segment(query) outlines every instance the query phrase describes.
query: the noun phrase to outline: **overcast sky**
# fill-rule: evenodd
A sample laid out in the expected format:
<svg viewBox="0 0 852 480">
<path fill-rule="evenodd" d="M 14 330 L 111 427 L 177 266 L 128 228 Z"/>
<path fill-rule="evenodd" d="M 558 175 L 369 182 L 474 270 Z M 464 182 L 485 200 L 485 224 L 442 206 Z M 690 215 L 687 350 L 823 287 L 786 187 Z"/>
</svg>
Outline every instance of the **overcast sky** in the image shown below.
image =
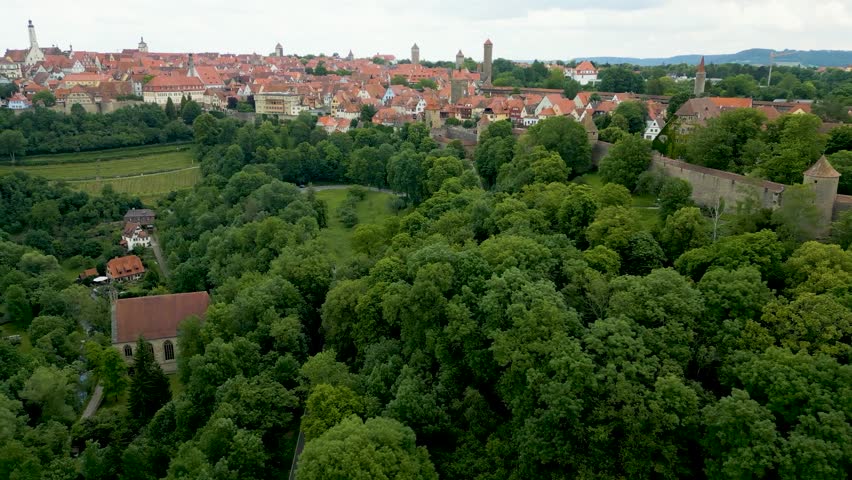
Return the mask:
<svg viewBox="0 0 852 480">
<path fill-rule="evenodd" d="M 148 0 L 134 3 L 103 0 L 43 0 L 32 2 L 4 0 L 0 49 L 27 47 L 27 19 L 33 19 L 41 47 L 55 44 L 65 49 L 107 51 L 135 48 L 140 36 L 144 36 L 151 51 L 168 52 L 209 51 L 268 54 L 279 41 L 287 53 L 347 53 L 350 47 L 359 58 L 381 52 L 407 59 L 412 43 L 418 43 L 423 60 L 451 60 L 459 49 L 476 60 L 482 58 L 482 43 L 489 37 L 494 43 L 494 56 L 513 59 L 567 59 L 589 56 L 655 57 L 699 53 L 733 53 L 747 48 L 852 50 L 852 0 L 434 0 L 418 1 L 380 0 L 324 1 L 246 0 L 223 2 L 216 0 Z"/>
</svg>

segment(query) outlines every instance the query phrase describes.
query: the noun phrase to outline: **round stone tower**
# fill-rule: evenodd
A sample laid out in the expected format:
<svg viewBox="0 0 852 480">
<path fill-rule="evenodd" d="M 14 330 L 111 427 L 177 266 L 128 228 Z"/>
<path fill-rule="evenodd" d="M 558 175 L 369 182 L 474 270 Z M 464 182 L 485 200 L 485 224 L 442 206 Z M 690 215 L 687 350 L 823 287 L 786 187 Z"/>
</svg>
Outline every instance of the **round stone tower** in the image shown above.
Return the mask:
<svg viewBox="0 0 852 480">
<path fill-rule="evenodd" d="M 465 59 L 464 55 L 461 50 L 459 50 L 456 56 L 455 63 L 455 68 L 460 71 L 464 64 L 464 59 Z"/>
<path fill-rule="evenodd" d="M 833 214 L 833 210 L 839 184 L 841 174 L 832 167 L 824 154 L 811 168 L 804 172 L 803 184 L 811 187 L 815 193 L 815 203 L 820 215 L 818 237 L 824 237 L 828 235 L 830 228 Z"/>
<path fill-rule="evenodd" d="M 481 81 L 487 85 L 490 85 L 492 81 L 493 44 L 489 38 L 484 44 L 484 52 L 482 70 L 482 76 Z"/>
<path fill-rule="evenodd" d="M 412 46 L 411 51 L 411 63 L 414 65 L 419 65 L 420 61 L 420 50 L 417 44 L 416 43 Z"/>
</svg>

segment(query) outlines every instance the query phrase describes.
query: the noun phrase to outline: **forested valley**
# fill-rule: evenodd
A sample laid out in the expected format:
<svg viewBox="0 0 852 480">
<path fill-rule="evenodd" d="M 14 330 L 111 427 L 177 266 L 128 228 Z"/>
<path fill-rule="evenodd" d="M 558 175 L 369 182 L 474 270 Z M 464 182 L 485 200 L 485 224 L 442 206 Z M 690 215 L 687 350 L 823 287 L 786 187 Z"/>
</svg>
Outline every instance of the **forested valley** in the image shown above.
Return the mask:
<svg viewBox="0 0 852 480">
<path fill-rule="evenodd" d="M 201 113 L 192 126 L 204 180 L 189 191 L 175 193 L 159 202 L 157 226 L 172 278 L 150 280 L 150 292 L 210 291 L 211 304 L 204 318 L 183 321 L 178 336 L 179 393 L 172 396 L 155 363 L 141 354 L 133 377 L 110 344 L 108 302 L 64 277 L 58 263 L 71 257 L 108 258 L 109 252 L 84 248 L 79 231 L 118 219 L 139 200 L 109 192 L 95 198 L 21 174 L 0 177 L 0 287 L 7 317 L 30 333 L 31 349 L 0 341 L 0 479 L 269 479 L 288 477 L 300 431 L 306 440 L 295 475 L 300 480 L 347 478 L 450 479 L 847 478 L 852 466 L 852 255 L 847 241 L 837 237 L 818 242 L 799 229 L 795 211 L 768 212 L 753 205 L 729 206 L 722 218 L 690 202 L 690 184 L 649 171 L 651 143 L 629 135 L 613 147 L 596 172 L 585 128 L 563 116 L 542 121 L 518 139 L 507 121 L 490 124 L 474 153 L 455 143 L 440 147 L 421 123 L 396 130 L 374 126 L 328 135 L 307 114 L 291 121 L 246 124 Z M 351 253 L 343 258 L 318 238 L 334 212 L 305 184 L 348 183 L 393 190 L 392 215 L 381 223 L 353 226 Z M 78 420 L 87 394 L 98 379 L 130 394 L 127 407 Z M 48 232 L 55 241 L 32 241 L 34 230 Z M 651 197 L 653 208 L 636 200 Z"/>
</svg>

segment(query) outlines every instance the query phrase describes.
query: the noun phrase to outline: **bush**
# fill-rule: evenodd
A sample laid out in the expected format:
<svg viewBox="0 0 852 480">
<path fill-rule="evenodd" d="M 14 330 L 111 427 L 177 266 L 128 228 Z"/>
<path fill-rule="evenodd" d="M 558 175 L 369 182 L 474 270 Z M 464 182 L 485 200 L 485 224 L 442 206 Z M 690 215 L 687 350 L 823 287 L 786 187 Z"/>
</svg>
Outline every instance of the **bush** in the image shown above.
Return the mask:
<svg viewBox="0 0 852 480">
<path fill-rule="evenodd" d="M 359 185 L 355 185 L 350 188 L 347 193 L 347 202 L 357 202 L 365 199 L 367 195 L 367 189 Z"/>
<path fill-rule="evenodd" d="M 346 228 L 351 228 L 358 224 L 359 220 L 355 209 L 355 205 L 347 202 L 342 205 L 341 206 L 338 211 L 338 216 L 340 220 Z"/>
</svg>

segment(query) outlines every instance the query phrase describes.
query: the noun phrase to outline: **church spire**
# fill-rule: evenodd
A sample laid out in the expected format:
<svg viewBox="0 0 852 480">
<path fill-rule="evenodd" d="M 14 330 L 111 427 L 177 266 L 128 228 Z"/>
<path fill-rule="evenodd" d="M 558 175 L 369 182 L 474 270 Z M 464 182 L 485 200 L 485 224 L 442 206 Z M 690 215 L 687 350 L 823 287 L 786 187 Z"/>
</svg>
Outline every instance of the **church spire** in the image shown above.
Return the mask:
<svg viewBox="0 0 852 480">
<path fill-rule="evenodd" d="M 195 66 L 194 57 L 192 53 L 190 53 L 188 59 L 188 66 L 187 77 L 200 77 L 199 73 L 197 71 Z"/>
<path fill-rule="evenodd" d="M 705 61 L 704 56 L 702 56 L 696 71 L 694 90 L 694 94 L 697 98 L 704 94 L 706 79 Z"/>
</svg>

